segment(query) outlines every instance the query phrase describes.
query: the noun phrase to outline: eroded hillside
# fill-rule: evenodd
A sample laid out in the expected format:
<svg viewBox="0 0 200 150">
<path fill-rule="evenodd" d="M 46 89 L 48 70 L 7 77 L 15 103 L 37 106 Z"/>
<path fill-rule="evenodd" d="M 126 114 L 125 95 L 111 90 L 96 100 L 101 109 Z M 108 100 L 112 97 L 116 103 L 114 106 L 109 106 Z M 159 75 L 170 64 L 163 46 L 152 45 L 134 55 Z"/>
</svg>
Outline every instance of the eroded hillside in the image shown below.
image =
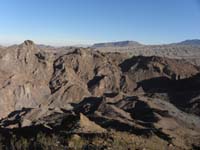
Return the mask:
<svg viewBox="0 0 200 150">
<path fill-rule="evenodd" d="M 75 149 L 76 146 L 81 149 L 88 148 L 99 149 L 116 149 L 117 144 L 119 149 L 121 144 L 121 149 L 140 149 L 144 148 L 151 149 L 198 149 L 200 145 L 200 103 L 199 99 L 200 91 L 200 82 L 199 67 L 181 59 L 176 59 L 154 56 L 131 56 L 127 53 L 105 52 L 96 51 L 92 49 L 80 48 L 72 48 L 55 50 L 39 47 L 31 41 L 25 41 L 23 44 L 1 49 L 0 60 L 0 118 L 1 134 L 0 141 L 2 148 L 13 149 L 20 149 L 20 146 L 25 146 L 25 149 L 40 149 L 66 149 Z M 25 140 L 27 144 L 22 144 Z"/>
</svg>

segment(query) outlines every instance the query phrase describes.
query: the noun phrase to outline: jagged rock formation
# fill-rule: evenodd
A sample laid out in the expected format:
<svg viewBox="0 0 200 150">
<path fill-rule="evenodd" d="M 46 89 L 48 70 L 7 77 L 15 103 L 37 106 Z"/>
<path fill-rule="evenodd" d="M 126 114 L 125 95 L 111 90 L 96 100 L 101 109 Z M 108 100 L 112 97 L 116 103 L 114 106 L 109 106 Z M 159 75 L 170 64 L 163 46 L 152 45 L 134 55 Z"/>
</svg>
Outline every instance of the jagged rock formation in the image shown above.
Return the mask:
<svg viewBox="0 0 200 150">
<path fill-rule="evenodd" d="M 51 77 L 53 71 L 51 59 L 46 53 L 41 51 L 36 47 L 32 41 L 25 41 L 24 43 L 18 46 L 9 47 L 1 52 L 0 67 L 0 74 L 1 78 L 0 83 L 1 87 L 0 94 L 1 95 L 0 102 L 1 107 L 0 112 L 0 117 L 5 117 L 10 112 L 20 109 L 24 107 L 36 107 L 40 104 L 46 101 L 51 92 L 48 86 L 49 81 Z"/>
<path fill-rule="evenodd" d="M 198 146 L 199 143 L 193 142 L 196 137 L 200 137 L 199 127 L 200 121 L 200 107 L 199 98 L 200 92 L 199 67 L 191 64 L 184 60 L 164 58 L 155 56 L 148 57 L 142 56 L 134 56 L 132 57 L 127 54 L 113 53 L 103 53 L 92 49 L 74 48 L 70 48 L 67 50 L 47 50 L 37 46 L 31 41 L 25 41 L 22 45 L 1 49 L 0 64 L 0 118 L 1 116 L 0 124 L 1 128 L 7 130 L 40 129 L 58 133 L 83 134 L 103 134 L 108 133 L 110 129 L 123 132 L 125 131 L 135 135 L 155 136 L 163 140 L 174 144 L 175 147 L 191 147 L 193 143 Z M 180 140 L 185 141 L 183 145 L 178 144 Z M 183 139 L 186 135 L 189 139 Z M 187 140 L 190 140 L 188 145 Z"/>
</svg>

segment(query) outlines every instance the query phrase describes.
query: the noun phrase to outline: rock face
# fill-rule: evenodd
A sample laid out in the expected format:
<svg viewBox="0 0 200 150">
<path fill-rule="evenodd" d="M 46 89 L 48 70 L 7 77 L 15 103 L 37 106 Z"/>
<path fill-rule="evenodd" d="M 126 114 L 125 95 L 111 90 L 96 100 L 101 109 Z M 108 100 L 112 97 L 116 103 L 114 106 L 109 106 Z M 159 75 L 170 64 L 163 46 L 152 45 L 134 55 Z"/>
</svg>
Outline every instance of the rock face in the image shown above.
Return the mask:
<svg viewBox="0 0 200 150">
<path fill-rule="evenodd" d="M 52 98 L 51 96 L 52 106 L 56 105 L 60 107 L 64 106 L 66 104 L 74 102 L 80 102 L 84 97 L 95 96 L 102 96 L 105 92 L 110 91 L 115 92 L 119 92 L 120 85 L 120 81 L 121 73 L 118 67 L 112 63 L 109 59 L 102 54 L 98 52 L 93 52 L 86 50 L 75 49 L 75 50 L 64 55 L 55 60 L 54 65 L 54 72 L 49 84 L 51 90 Z"/>
<path fill-rule="evenodd" d="M 1 52 L 0 67 L 0 83 L 1 87 L 0 94 L 1 95 L 0 100 L 0 105 L 2 106 L 0 110 L 0 117 L 5 117 L 10 112 L 20 109 L 24 107 L 36 107 L 40 104 L 46 101 L 51 92 L 48 86 L 49 81 L 51 77 L 53 71 L 52 64 L 50 56 L 41 51 L 36 47 L 32 41 L 25 41 L 24 43 L 18 46 L 9 47 Z"/>
<path fill-rule="evenodd" d="M 175 143 L 187 136 L 192 139 L 193 135 L 200 137 L 199 129 L 200 119 L 200 106 L 199 100 L 200 90 L 199 67 L 191 64 L 184 60 L 164 58 L 153 56 L 149 57 L 141 56 L 135 56 L 131 57 L 127 54 L 113 53 L 103 53 L 92 49 L 74 48 L 70 48 L 66 50 L 48 50 L 37 46 L 31 41 L 25 41 L 23 44 L 2 49 L 0 55 L 0 119 L 0 125 L 2 129 L 44 128 L 52 131 L 61 132 L 67 132 L 79 134 L 101 134 L 107 132 L 107 129 L 112 129 L 118 131 L 125 131 L 137 135 L 155 135 L 159 138 L 167 141 Z M 190 142 L 190 146 L 194 143 Z"/>
<path fill-rule="evenodd" d="M 161 78 L 165 81 L 166 81 L 165 83 L 161 83 L 158 88 L 162 91 L 162 85 L 167 84 L 169 84 L 167 82 L 168 78 L 170 80 L 179 80 L 191 77 L 191 76 L 195 75 L 199 72 L 199 68 L 196 66 L 186 62 L 187 61 L 175 59 L 164 58 L 153 56 L 149 57 L 139 56 L 138 57 L 134 57 L 127 59 L 120 64 L 121 69 L 123 73 L 123 83 L 124 81 L 123 89 L 125 89 L 125 92 L 129 90 L 131 94 L 134 90 L 138 90 L 142 91 L 139 89 L 141 81 L 152 80 L 153 80 L 151 84 L 152 85 L 158 83 L 159 85 L 159 78 Z M 144 88 L 141 89 L 144 90 Z"/>
<path fill-rule="evenodd" d="M 73 129 L 71 129 L 72 132 L 77 133 L 103 133 L 107 131 L 100 126 L 89 120 L 86 116 L 81 113 L 80 113 L 79 117 L 79 121 L 73 126 Z"/>
</svg>

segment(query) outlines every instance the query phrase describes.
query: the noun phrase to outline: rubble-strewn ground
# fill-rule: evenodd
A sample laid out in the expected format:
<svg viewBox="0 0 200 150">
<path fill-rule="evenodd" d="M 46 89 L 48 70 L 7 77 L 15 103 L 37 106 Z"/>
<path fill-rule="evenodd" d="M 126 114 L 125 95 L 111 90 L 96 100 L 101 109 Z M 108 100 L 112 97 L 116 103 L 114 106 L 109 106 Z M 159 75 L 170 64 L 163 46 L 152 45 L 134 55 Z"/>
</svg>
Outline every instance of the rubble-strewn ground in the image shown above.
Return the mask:
<svg viewBox="0 0 200 150">
<path fill-rule="evenodd" d="M 121 149 L 125 150 L 144 149 L 170 149 L 200 149 L 200 81 L 199 66 L 182 59 L 171 58 L 155 56 L 136 56 L 130 53 L 102 52 L 89 48 L 77 48 L 69 47 L 56 49 L 51 47 L 37 46 L 31 41 L 26 41 L 20 45 L 1 48 L 0 59 L 0 143 L 0 149 L 14 150 L 31 149 L 90 149 Z"/>
</svg>

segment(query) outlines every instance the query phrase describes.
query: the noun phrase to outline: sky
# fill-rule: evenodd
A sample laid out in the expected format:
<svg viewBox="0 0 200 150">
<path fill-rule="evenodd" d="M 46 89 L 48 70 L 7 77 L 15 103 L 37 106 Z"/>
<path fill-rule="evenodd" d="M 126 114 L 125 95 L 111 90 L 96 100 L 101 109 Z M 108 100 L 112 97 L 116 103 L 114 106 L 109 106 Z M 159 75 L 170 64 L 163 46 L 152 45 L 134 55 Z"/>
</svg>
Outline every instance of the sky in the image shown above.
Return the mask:
<svg viewBox="0 0 200 150">
<path fill-rule="evenodd" d="M 152 44 L 171 43 L 181 41 L 187 39 L 200 39 L 200 0 L 0 0 L 0 44 L 9 44 L 20 43 L 27 39 L 33 40 L 38 43 L 53 45 L 65 45 L 88 44 L 103 42 L 130 40 L 138 41 L 145 44 Z"/>
</svg>

